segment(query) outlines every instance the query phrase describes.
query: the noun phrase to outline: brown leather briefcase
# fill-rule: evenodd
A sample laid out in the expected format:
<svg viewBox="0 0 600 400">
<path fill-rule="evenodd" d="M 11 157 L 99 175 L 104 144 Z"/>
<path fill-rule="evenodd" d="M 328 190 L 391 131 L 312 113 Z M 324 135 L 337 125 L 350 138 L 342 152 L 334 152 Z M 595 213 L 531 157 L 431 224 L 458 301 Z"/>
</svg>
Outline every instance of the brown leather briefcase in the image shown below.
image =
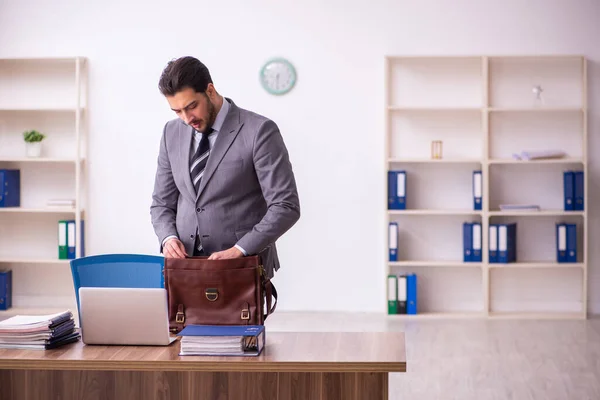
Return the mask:
<svg viewBox="0 0 600 400">
<path fill-rule="evenodd" d="M 180 332 L 187 324 L 214 325 L 263 325 L 266 318 L 276 309 L 277 293 L 275 288 L 267 277 L 259 255 L 233 259 L 219 260 L 208 260 L 208 257 L 165 258 L 164 273 L 168 301 L 169 327 L 172 332 Z M 272 305 L 272 297 L 275 301 Z"/>
</svg>

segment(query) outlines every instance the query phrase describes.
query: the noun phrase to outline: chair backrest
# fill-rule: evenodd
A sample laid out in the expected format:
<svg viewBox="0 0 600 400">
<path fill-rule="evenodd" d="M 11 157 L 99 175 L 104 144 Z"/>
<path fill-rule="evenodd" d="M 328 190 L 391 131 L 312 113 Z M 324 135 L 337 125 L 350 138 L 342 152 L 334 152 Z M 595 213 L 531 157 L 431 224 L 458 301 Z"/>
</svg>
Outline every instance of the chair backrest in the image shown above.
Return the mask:
<svg viewBox="0 0 600 400">
<path fill-rule="evenodd" d="M 78 258 L 70 261 L 72 275 L 78 310 L 80 309 L 79 292 L 79 287 L 115 287 L 138 288 L 164 288 L 164 257 L 158 256 L 131 254 L 105 254 Z"/>
</svg>

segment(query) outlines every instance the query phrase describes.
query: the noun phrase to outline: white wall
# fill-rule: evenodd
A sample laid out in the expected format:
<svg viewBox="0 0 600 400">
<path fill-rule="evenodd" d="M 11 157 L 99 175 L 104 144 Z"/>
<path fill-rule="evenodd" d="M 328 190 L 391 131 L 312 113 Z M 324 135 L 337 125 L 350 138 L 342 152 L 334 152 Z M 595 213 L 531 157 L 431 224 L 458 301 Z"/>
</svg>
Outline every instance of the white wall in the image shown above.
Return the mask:
<svg viewBox="0 0 600 400">
<path fill-rule="evenodd" d="M 597 181 L 600 166 L 593 156 L 599 151 L 600 109 L 600 2 L 592 0 L 428 1 L 251 1 L 99 1 L 95 2 L 8 0 L 0 3 L 0 57 L 80 55 L 90 58 L 89 160 L 90 202 L 86 215 L 91 231 L 86 243 L 89 253 L 134 252 L 156 254 L 158 245 L 150 223 L 149 212 L 158 144 L 164 122 L 174 116 L 156 88 L 159 75 L 167 60 L 184 55 L 195 55 L 209 66 L 217 89 L 241 106 L 266 115 L 278 122 L 290 152 L 298 184 L 302 209 L 301 221 L 278 242 L 283 265 L 275 280 L 282 297 L 278 309 L 384 311 L 384 244 L 383 115 L 383 57 L 387 54 L 505 54 L 574 53 L 589 56 L 590 183 Z M 265 59 L 280 55 L 289 58 L 296 66 L 300 77 L 294 92 L 280 98 L 269 96 L 259 87 L 258 72 Z M 600 312 L 600 248 L 594 246 L 598 233 L 598 202 L 590 203 L 590 302 L 593 311 Z M 592 184 L 590 198 L 599 199 L 600 189 Z"/>
</svg>

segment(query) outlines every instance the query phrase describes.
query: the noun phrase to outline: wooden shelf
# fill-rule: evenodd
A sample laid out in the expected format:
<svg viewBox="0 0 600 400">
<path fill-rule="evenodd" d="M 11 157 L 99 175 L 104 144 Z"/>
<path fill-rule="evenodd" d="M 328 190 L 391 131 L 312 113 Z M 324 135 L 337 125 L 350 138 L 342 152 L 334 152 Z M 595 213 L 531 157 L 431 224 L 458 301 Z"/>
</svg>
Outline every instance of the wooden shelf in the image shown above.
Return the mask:
<svg viewBox="0 0 600 400">
<path fill-rule="evenodd" d="M 8 107 L 0 106 L 0 112 L 71 112 L 75 113 L 79 110 L 75 107 L 33 107 L 35 106 L 27 107 Z M 85 107 L 80 107 L 79 109 L 80 113 L 85 111 Z"/>
<path fill-rule="evenodd" d="M 537 261 L 535 262 L 523 262 L 501 263 L 489 263 L 488 266 L 489 268 L 498 269 L 513 269 L 546 268 L 563 268 L 568 269 L 581 268 L 585 268 L 585 263 L 559 263 L 554 261 L 542 262 Z"/>
<path fill-rule="evenodd" d="M 390 158 L 387 163 L 420 163 L 443 164 L 479 164 L 484 161 L 481 159 L 462 159 L 458 158 L 454 159 L 450 158 L 446 159 L 408 159 Z"/>
<path fill-rule="evenodd" d="M 70 213 L 75 214 L 77 213 L 77 209 L 69 207 L 59 207 L 37 208 L 16 208 L 9 207 L 5 208 L 0 208 L 0 213 L 42 213 L 59 214 L 63 214 Z M 81 212 L 83 215 L 84 211 L 82 208 Z"/>
<path fill-rule="evenodd" d="M 526 160 L 504 159 L 491 159 L 487 162 L 490 164 L 507 164 L 514 165 L 512 164 L 521 165 L 558 164 L 574 164 L 576 163 L 583 164 L 584 160 L 580 158 L 557 158 L 555 159 L 544 159 Z"/>
<path fill-rule="evenodd" d="M 546 312 L 489 312 L 489 318 L 498 319 L 585 319 L 585 313 L 579 312 L 555 312 L 550 311 Z"/>
<path fill-rule="evenodd" d="M 451 319 L 460 318 L 458 319 L 467 318 L 481 318 L 486 316 L 486 312 L 422 312 L 424 313 L 410 314 L 387 314 L 389 318 L 394 319 Z"/>
<path fill-rule="evenodd" d="M 50 308 L 42 307 L 13 307 L 8 310 L 0 310 L 0 320 L 11 317 L 17 315 L 44 315 L 53 314 L 65 311 L 68 308 L 56 308 L 48 307 Z M 71 310 L 75 316 L 76 311 Z"/>
<path fill-rule="evenodd" d="M 415 215 L 428 216 L 426 215 L 435 216 L 439 216 L 446 215 L 450 216 L 471 215 L 477 215 L 481 216 L 483 212 L 472 210 L 449 210 L 427 209 L 408 209 L 406 210 L 388 210 L 388 215 Z"/>
<path fill-rule="evenodd" d="M 399 261 L 395 262 L 387 262 L 390 267 L 429 267 L 456 267 L 479 268 L 483 265 L 479 262 L 447 261 Z"/>
<path fill-rule="evenodd" d="M 526 107 L 524 108 L 490 108 L 486 109 L 490 112 L 501 113 L 517 113 L 524 112 L 528 113 L 531 112 L 537 113 L 550 112 L 556 113 L 557 112 L 582 112 L 585 110 L 582 108 L 556 107 L 532 107 L 528 108 Z"/>
<path fill-rule="evenodd" d="M 394 106 L 388 106 L 388 110 L 394 112 L 481 112 L 485 110 L 485 108 L 479 107 L 416 107 Z"/>
<path fill-rule="evenodd" d="M 37 158 L 17 157 L 6 157 L 0 156 L 0 162 L 4 162 L 27 163 L 54 163 L 75 164 L 78 162 L 75 158 L 55 158 L 41 157 Z M 83 163 L 85 160 L 83 157 L 79 162 Z"/>
<path fill-rule="evenodd" d="M 46 264 L 65 265 L 69 265 L 71 260 L 49 259 L 42 259 L 20 258 L 16 257 L 12 258 L 0 256 L 0 264 Z"/>
<path fill-rule="evenodd" d="M 542 217 L 555 216 L 584 216 L 586 212 L 582 211 L 573 211 L 555 210 L 525 211 L 513 210 L 508 211 L 490 211 L 488 216 L 530 216 L 534 217 L 538 216 Z"/>
<path fill-rule="evenodd" d="M 593 186 L 588 166 L 588 61 L 582 55 L 468 56 L 392 56 L 385 56 L 384 130 L 384 153 L 388 170 L 405 170 L 406 205 L 413 207 L 405 210 L 386 210 L 385 255 L 388 250 L 388 222 L 397 222 L 399 262 L 389 262 L 385 256 L 385 277 L 408 269 L 424 278 L 418 281 L 419 299 L 418 310 L 446 308 L 451 311 L 392 317 L 401 318 L 489 317 L 494 318 L 586 318 L 588 298 L 589 207 L 595 202 L 590 197 Z M 496 221 L 493 217 L 507 217 L 525 224 L 519 231 L 521 259 L 534 261 L 507 263 L 488 263 L 489 226 Z M 554 220 L 576 221 L 579 258 L 585 262 L 563 263 L 542 260 L 553 250 Z M 584 211 L 567 211 L 562 208 L 563 173 L 566 169 L 584 172 Z M 462 223 L 480 218 L 482 263 L 463 263 L 461 255 L 463 242 Z M 526 160 L 511 158 L 525 149 L 535 151 L 562 149 L 566 157 Z M 482 210 L 473 210 L 474 171 L 481 171 Z M 499 210 L 499 204 L 539 204 L 541 210 Z M 495 312 L 504 301 L 516 302 L 515 307 L 523 312 Z M 429 158 L 436 140 L 441 142 L 443 159 Z M 571 299 L 560 298 L 558 305 L 550 293 L 564 289 Z M 466 293 L 468 304 L 453 300 L 457 293 Z M 534 85 L 542 86 L 542 101 L 535 99 Z M 556 312 L 525 312 L 540 308 L 555 308 Z M 578 308 L 572 304 L 581 302 L 581 312 L 561 312 Z M 462 313 L 460 309 L 483 309 L 478 313 Z M 386 309 L 390 287 L 386 286 L 384 302 Z M 426 261 L 430 259 L 460 259 L 453 261 Z M 543 287 L 537 280 L 541 275 Z M 504 268 L 506 273 L 495 273 Z"/>
</svg>

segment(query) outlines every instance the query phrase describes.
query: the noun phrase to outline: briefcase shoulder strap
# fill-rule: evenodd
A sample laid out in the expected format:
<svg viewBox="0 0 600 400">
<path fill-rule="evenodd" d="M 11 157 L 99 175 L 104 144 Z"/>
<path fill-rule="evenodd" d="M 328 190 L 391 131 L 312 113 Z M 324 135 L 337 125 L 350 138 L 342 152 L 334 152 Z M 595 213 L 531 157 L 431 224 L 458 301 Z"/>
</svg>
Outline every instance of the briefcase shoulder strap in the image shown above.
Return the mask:
<svg viewBox="0 0 600 400">
<path fill-rule="evenodd" d="M 268 313 L 264 316 L 264 320 L 275 311 L 277 302 L 277 298 L 278 296 L 277 291 L 275 287 L 269 279 L 265 283 L 265 293 L 267 309 L 266 312 Z M 276 301 L 272 304 L 272 298 Z"/>
</svg>

